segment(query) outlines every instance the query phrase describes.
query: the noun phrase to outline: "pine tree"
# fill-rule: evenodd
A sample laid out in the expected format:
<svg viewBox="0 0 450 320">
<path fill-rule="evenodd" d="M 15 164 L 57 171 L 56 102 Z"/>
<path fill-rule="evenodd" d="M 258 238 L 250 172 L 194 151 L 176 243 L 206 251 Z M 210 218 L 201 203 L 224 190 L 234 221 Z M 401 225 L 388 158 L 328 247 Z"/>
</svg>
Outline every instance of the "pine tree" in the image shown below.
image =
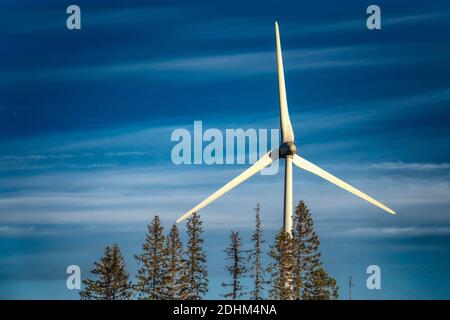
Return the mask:
<svg viewBox="0 0 450 320">
<path fill-rule="evenodd" d="M 293 273 L 293 243 L 291 235 L 281 230 L 276 234 L 275 243 L 270 248 L 269 255 L 274 261 L 268 266 L 268 271 L 271 275 L 271 288 L 269 292 L 272 299 L 285 300 L 289 300 L 293 298 L 293 285 L 292 281 Z"/>
<path fill-rule="evenodd" d="M 164 271 L 165 258 L 163 226 L 161 224 L 159 216 L 155 216 L 151 223 L 149 224 L 145 242 L 142 247 L 143 251 L 141 255 L 136 255 L 135 257 L 141 267 L 138 271 L 136 289 L 139 299 L 149 299 L 153 300 L 162 299 L 165 282 Z"/>
<path fill-rule="evenodd" d="M 293 231 L 292 231 L 294 246 L 294 275 L 293 279 L 294 289 L 294 298 L 298 300 L 303 298 L 304 294 L 308 295 L 305 291 L 306 279 L 311 279 L 312 272 L 321 267 L 319 247 L 320 243 L 319 239 L 313 228 L 313 222 L 311 214 L 309 210 L 303 201 L 300 201 L 295 210 L 293 222 Z"/>
<path fill-rule="evenodd" d="M 245 294 L 244 289 L 246 288 L 242 285 L 241 280 L 247 272 L 246 262 L 247 263 L 249 258 L 245 256 L 245 252 L 242 252 L 241 248 L 242 244 L 242 241 L 237 231 L 232 231 L 230 237 L 230 245 L 224 250 L 226 254 L 226 260 L 230 260 L 231 264 L 224 269 L 230 274 L 231 278 L 231 283 L 222 283 L 222 286 L 226 288 L 231 288 L 231 290 L 223 295 L 226 298 L 231 298 L 233 301 L 243 296 Z"/>
<path fill-rule="evenodd" d="M 328 283 L 328 287 L 330 291 L 330 300 L 338 300 L 339 298 L 339 287 L 336 280 L 330 276 L 329 279 Z"/>
<path fill-rule="evenodd" d="M 132 295 L 132 287 L 120 249 L 116 243 L 111 247 L 107 246 L 104 251 L 104 255 L 99 262 L 94 262 L 95 268 L 90 272 L 98 278 L 96 280 L 88 279 L 83 281 L 85 289 L 79 293 L 82 300 L 122 300 L 129 299 Z"/>
<path fill-rule="evenodd" d="M 255 209 L 255 230 L 253 234 L 251 239 L 253 243 L 253 248 L 250 252 L 251 273 L 250 277 L 254 279 L 254 285 L 253 289 L 250 293 L 250 299 L 255 300 L 263 300 L 264 285 L 266 282 L 264 278 L 264 270 L 262 264 L 261 258 L 262 246 L 264 242 L 262 235 L 262 224 L 260 215 L 261 209 L 258 203 Z"/>
<path fill-rule="evenodd" d="M 304 299 L 311 300 L 334 300 L 338 299 L 338 288 L 336 282 L 336 280 L 330 277 L 322 266 L 311 273 L 310 278 L 305 287 L 305 292 Z"/>
<path fill-rule="evenodd" d="M 187 245 L 185 274 L 183 276 L 184 286 L 182 296 L 183 299 L 198 300 L 204 296 L 208 290 L 208 278 L 206 262 L 206 255 L 203 249 L 203 245 L 202 232 L 203 232 L 202 223 L 198 214 L 194 213 L 188 220 L 186 225 L 187 229 L 188 241 Z"/>
<path fill-rule="evenodd" d="M 292 233 L 294 248 L 294 260 L 293 281 L 294 299 L 321 299 L 325 296 L 338 296 L 338 289 L 336 285 L 336 281 L 327 274 L 324 269 L 321 260 L 321 254 L 319 250 L 320 241 L 317 234 L 314 230 L 312 216 L 304 201 L 300 201 L 296 208 L 293 221 L 293 229 Z M 323 288 L 323 283 L 327 283 L 329 291 L 333 290 L 333 281 L 336 294 L 326 295 L 322 293 Z"/>
<path fill-rule="evenodd" d="M 183 271 L 185 267 L 185 261 L 183 257 L 184 252 L 183 249 L 183 244 L 180 239 L 178 230 L 176 225 L 174 223 L 166 240 L 165 249 L 165 257 L 166 257 L 164 266 L 165 284 L 163 293 L 164 299 L 173 300 L 182 299 L 183 279 Z"/>
</svg>

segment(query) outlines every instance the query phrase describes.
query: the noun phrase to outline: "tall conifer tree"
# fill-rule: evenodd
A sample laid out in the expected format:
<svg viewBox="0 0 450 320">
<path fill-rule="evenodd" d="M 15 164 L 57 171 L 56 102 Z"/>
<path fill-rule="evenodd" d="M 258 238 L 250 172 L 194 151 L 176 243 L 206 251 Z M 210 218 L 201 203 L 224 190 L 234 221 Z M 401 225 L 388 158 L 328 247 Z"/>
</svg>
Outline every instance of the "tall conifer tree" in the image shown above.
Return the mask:
<svg viewBox="0 0 450 320">
<path fill-rule="evenodd" d="M 198 213 L 194 213 L 188 220 L 186 225 L 188 238 L 186 257 L 186 264 L 185 273 L 183 277 L 184 286 L 182 295 L 183 299 L 199 300 L 208 292 L 208 277 L 206 261 L 206 255 L 203 248 L 203 243 L 202 232 L 203 234 L 202 222 Z"/>
<path fill-rule="evenodd" d="M 230 243 L 228 247 L 224 250 L 226 254 L 226 260 L 230 260 L 230 265 L 226 266 L 225 269 L 231 277 L 230 283 L 222 283 L 222 287 L 229 288 L 229 291 L 223 295 L 226 298 L 230 298 L 233 300 L 240 298 L 245 294 L 245 289 L 240 280 L 246 275 L 247 271 L 246 265 L 248 261 L 248 257 L 245 256 L 245 252 L 242 251 L 242 241 L 237 231 L 232 231 L 230 237 Z"/>
<path fill-rule="evenodd" d="M 294 299 L 324 299 L 324 297 L 332 297 L 337 296 L 337 289 L 336 281 L 327 274 L 323 267 L 321 260 L 321 254 L 319 250 L 320 241 L 317 234 L 314 230 L 313 221 L 311 213 L 304 202 L 300 201 L 296 207 L 293 222 L 293 228 L 292 232 L 294 251 L 293 255 L 294 257 L 293 282 Z M 332 291 L 335 290 L 336 294 L 329 293 L 325 295 L 324 290 Z"/>
<path fill-rule="evenodd" d="M 275 243 L 270 248 L 269 255 L 273 260 L 271 264 L 269 265 L 268 270 L 271 276 L 271 288 L 269 292 L 272 299 L 283 300 L 289 300 L 293 298 L 293 266 L 294 262 L 293 257 L 293 244 L 292 237 L 287 233 L 281 230 L 276 234 Z"/>
<path fill-rule="evenodd" d="M 255 229 L 251 239 L 253 243 L 253 247 L 250 253 L 250 269 L 251 273 L 250 275 L 253 280 L 253 288 L 250 293 L 250 299 L 255 300 L 262 300 L 263 296 L 265 280 L 264 275 L 264 269 L 262 265 L 261 254 L 262 250 L 262 246 L 264 242 L 262 234 L 262 230 L 261 211 L 260 204 L 257 204 L 257 206 L 255 209 Z"/>
<path fill-rule="evenodd" d="M 164 299 L 173 300 L 180 299 L 182 298 L 183 280 L 183 273 L 185 266 L 185 261 L 183 257 L 184 252 L 182 243 L 179 236 L 179 232 L 177 226 L 174 224 L 171 229 L 169 234 L 166 239 L 165 250 L 165 257 L 166 257 L 164 266 L 165 282 L 163 293 Z"/>
<path fill-rule="evenodd" d="M 159 216 L 155 216 L 149 225 L 147 230 L 146 239 L 142 247 L 143 252 L 135 257 L 140 267 L 138 271 L 137 278 L 136 290 L 138 294 L 138 298 L 146 300 L 148 299 L 153 300 L 162 299 L 165 283 L 164 267 L 165 263 L 164 240 L 163 228 Z"/>
<path fill-rule="evenodd" d="M 94 262 L 95 268 L 90 272 L 95 275 L 97 279 L 87 279 L 83 281 L 85 289 L 79 293 L 82 300 L 124 300 L 129 299 L 132 295 L 132 285 L 130 281 L 120 249 L 116 243 L 111 247 L 107 246 L 104 251 L 104 255 L 99 262 Z"/>
</svg>

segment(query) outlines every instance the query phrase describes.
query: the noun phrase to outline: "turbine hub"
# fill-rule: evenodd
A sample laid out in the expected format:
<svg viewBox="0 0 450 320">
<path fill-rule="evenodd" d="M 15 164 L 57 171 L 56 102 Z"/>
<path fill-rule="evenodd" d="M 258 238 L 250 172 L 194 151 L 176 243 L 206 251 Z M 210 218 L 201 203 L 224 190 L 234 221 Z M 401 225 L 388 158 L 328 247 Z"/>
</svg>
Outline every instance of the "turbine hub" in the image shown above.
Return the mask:
<svg viewBox="0 0 450 320">
<path fill-rule="evenodd" d="M 293 143 L 295 142 L 288 142 L 281 144 L 279 148 L 279 156 L 282 158 L 286 158 L 286 157 L 295 155 L 297 150 L 296 145 Z"/>
</svg>

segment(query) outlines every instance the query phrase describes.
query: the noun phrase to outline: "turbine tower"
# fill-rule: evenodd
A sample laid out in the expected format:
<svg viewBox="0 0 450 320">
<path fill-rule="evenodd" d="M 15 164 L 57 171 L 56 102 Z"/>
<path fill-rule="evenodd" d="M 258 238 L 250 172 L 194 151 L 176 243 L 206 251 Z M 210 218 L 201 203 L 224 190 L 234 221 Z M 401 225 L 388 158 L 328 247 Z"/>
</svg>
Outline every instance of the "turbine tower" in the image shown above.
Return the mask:
<svg viewBox="0 0 450 320">
<path fill-rule="evenodd" d="M 292 229 L 292 207 L 293 203 L 292 194 L 293 187 L 292 168 L 293 164 L 298 167 L 314 174 L 361 198 L 378 207 L 394 215 L 394 211 L 371 197 L 298 155 L 295 143 L 295 139 L 289 115 L 287 102 L 282 55 L 278 24 L 275 21 L 276 47 L 280 113 L 280 126 L 282 137 L 282 142 L 278 149 L 271 150 L 262 157 L 250 167 L 200 203 L 178 219 L 177 223 L 183 221 L 195 212 L 197 212 L 216 199 L 268 166 L 274 161 L 280 158 L 285 160 L 284 200 L 284 216 L 283 223 L 284 231 L 290 234 Z"/>
</svg>

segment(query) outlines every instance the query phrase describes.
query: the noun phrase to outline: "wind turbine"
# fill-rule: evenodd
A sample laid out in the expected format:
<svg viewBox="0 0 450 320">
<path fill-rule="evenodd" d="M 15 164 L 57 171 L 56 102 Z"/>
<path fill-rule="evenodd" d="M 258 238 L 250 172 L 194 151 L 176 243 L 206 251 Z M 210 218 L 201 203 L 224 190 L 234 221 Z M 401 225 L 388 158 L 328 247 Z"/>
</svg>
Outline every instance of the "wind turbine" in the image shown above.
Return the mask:
<svg viewBox="0 0 450 320">
<path fill-rule="evenodd" d="M 310 172 L 322 178 L 384 210 L 391 214 L 395 214 L 395 211 L 386 206 L 359 190 L 298 155 L 293 131 L 289 115 L 287 101 L 281 47 L 278 24 L 279 23 L 275 22 L 277 65 L 279 93 L 280 115 L 280 124 L 282 136 L 282 143 L 278 149 L 271 150 L 263 156 L 249 168 L 240 174 L 178 219 L 177 223 L 183 221 L 195 212 L 197 212 L 209 204 L 266 167 L 279 158 L 285 159 L 284 204 L 284 232 L 291 233 L 292 226 L 292 163 L 300 168 Z"/>
</svg>

